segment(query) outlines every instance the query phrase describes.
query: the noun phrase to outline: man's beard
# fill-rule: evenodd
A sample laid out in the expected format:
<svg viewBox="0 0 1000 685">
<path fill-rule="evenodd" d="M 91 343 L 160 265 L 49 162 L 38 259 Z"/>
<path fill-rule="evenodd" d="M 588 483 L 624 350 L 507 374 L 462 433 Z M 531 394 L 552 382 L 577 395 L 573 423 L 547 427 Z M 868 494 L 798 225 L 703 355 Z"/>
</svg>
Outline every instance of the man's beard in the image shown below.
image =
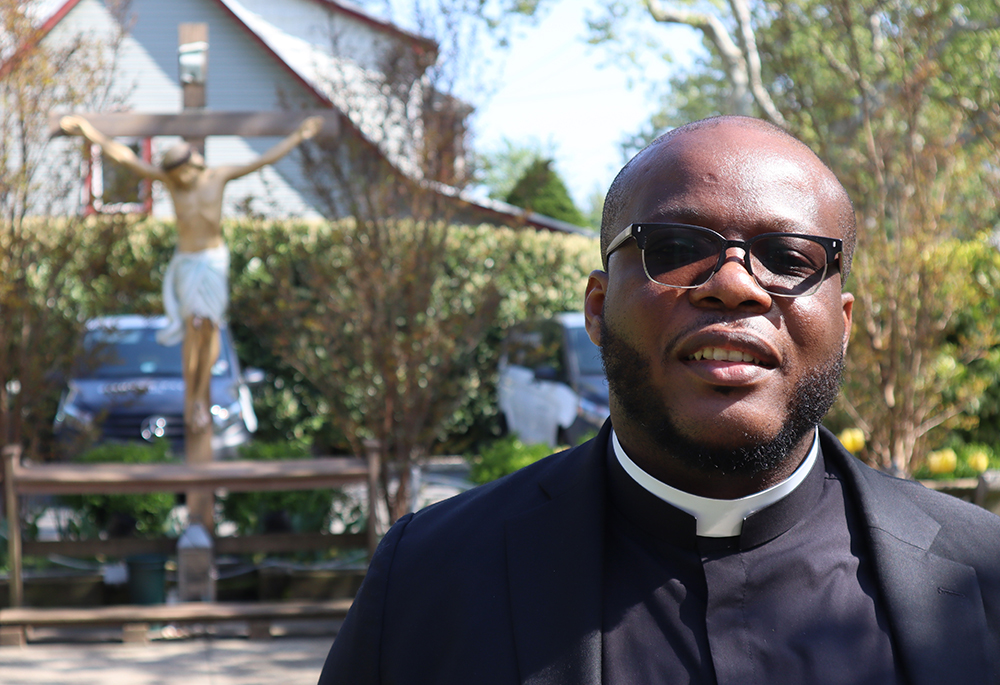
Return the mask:
<svg viewBox="0 0 1000 685">
<path fill-rule="evenodd" d="M 829 410 L 839 393 L 844 367 L 844 358 L 842 353 L 825 365 L 801 378 L 790 395 L 786 407 L 786 418 L 779 432 L 773 436 L 741 434 L 742 444 L 735 447 L 719 447 L 698 442 L 686 436 L 675 422 L 662 397 L 662 392 L 652 386 L 649 361 L 627 342 L 612 331 L 605 316 L 601 318 L 601 354 L 611 393 L 628 419 L 645 432 L 645 438 L 653 445 L 667 452 L 687 467 L 706 473 L 733 474 L 755 476 L 775 469 L 785 461 L 787 456 L 821 420 Z"/>
</svg>

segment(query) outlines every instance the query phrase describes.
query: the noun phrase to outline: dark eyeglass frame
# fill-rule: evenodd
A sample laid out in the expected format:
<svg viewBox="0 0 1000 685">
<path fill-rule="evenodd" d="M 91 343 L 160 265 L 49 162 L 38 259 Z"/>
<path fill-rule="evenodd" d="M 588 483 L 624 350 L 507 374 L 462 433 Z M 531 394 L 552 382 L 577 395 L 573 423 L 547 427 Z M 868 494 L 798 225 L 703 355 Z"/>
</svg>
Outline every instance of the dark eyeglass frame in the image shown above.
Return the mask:
<svg viewBox="0 0 1000 685">
<path fill-rule="evenodd" d="M 604 260 L 606 270 L 611 254 L 620 247 L 630 238 L 634 238 L 640 250 L 645 274 L 650 281 L 668 287 L 682 289 L 693 289 L 705 284 L 721 269 L 725 262 L 727 253 L 730 248 L 741 248 L 744 252 L 743 265 L 759 287 L 772 296 L 793 298 L 809 296 L 815 293 L 826 279 L 831 264 L 836 263 L 839 271 L 841 258 L 843 251 L 843 241 L 839 239 L 798 233 L 774 232 L 756 235 L 748 240 L 730 240 L 713 230 L 698 226 L 679 223 L 634 223 L 625 227 L 609 244 Z M 812 287 L 800 293 L 775 292 L 762 283 L 752 271 L 750 255 L 753 244 L 761 239 L 787 236 L 807 240 L 818 244 L 824 248 L 826 255 L 826 261 L 822 271 Z M 658 281 L 650 275 L 646 262 L 645 252 L 649 235 L 663 229 L 685 229 L 697 232 L 709 237 L 720 246 L 717 263 L 704 280 L 690 285 L 672 285 Z"/>
</svg>

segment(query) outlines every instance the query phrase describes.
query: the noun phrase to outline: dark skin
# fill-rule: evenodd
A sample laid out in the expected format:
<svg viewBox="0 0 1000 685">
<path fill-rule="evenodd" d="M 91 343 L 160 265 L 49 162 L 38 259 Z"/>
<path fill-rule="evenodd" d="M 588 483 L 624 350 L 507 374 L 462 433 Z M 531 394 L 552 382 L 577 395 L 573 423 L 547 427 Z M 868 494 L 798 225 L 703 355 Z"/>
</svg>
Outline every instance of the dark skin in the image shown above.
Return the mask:
<svg viewBox="0 0 1000 685">
<path fill-rule="evenodd" d="M 590 338 L 600 346 L 602 319 L 648 363 L 651 397 L 690 440 L 716 448 L 729 449 L 776 436 L 789 414 L 789 401 L 797 382 L 846 352 L 854 296 L 843 292 L 836 269 L 815 294 L 801 298 L 774 297 L 761 290 L 743 265 L 744 251 L 732 248 L 722 269 L 706 284 L 686 291 L 649 282 L 643 269 L 639 250 L 632 239 L 610 256 L 607 271 L 594 271 L 589 278 L 584 304 Z M 614 233 L 635 222 L 680 222 L 708 227 L 731 239 L 747 239 L 761 233 L 778 231 L 844 238 L 842 217 L 853 210 L 837 179 L 813 154 L 791 139 L 751 127 L 739 119 L 726 119 L 711 127 L 684 132 L 643 152 L 625 171 L 626 201 L 611 221 Z M 691 467 L 652 438 L 645 427 L 626 413 L 612 390 L 610 401 L 612 423 L 626 453 L 646 472 L 664 482 L 693 494 L 720 499 L 733 499 L 757 492 L 785 480 L 801 463 L 814 439 L 811 432 L 799 439 L 776 467 L 759 474 L 720 474 Z M 752 355 L 754 361 L 692 360 L 694 352 L 715 349 Z"/>
</svg>

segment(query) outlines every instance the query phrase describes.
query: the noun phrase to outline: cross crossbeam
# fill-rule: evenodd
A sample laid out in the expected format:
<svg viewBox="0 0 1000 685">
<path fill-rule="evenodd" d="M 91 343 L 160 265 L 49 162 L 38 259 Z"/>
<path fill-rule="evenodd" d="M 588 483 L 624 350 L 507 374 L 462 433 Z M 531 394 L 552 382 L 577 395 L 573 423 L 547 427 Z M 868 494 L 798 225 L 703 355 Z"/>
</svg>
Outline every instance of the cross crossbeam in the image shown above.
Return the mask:
<svg viewBox="0 0 1000 685">
<path fill-rule="evenodd" d="M 315 110 L 230 112 L 191 110 L 168 114 L 126 112 L 118 113 L 90 113 L 82 114 L 93 126 L 110 137 L 133 137 L 178 136 L 186 138 L 202 138 L 213 135 L 233 135 L 244 137 L 286 136 L 294 132 L 305 118 L 316 115 L 324 117 L 324 124 L 321 135 L 335 137 L 339 135 L 341 113 L 332 109 Z M 63 114 L 49 114 L 49 137 L 65 136 L 58 123 Z"/>
</svg>

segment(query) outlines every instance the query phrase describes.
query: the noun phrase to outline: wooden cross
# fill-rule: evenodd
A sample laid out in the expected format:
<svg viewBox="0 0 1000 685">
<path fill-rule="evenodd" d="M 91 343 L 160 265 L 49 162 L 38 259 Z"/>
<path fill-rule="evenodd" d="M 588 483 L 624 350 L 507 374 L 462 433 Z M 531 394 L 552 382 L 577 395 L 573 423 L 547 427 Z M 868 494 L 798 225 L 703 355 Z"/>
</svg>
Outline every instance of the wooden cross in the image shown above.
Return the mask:
<svg viewBox="0 0 1000 685">
<path fill-rule="evenodd" d="M 190 110 L 171 114 L 158 114 L 129 112 L 117 113 L 82 113 L 97 129 L 113 137 L 135 137 L 180 136 L 189 140 L 215 135 L 233 135 L 242 137 L 289 136 L 307 116 L 320 116 L 324 118 L 323 137 L 339 135 L 341 114 L 335 109 L 315 109 L 311 110 L 223 112 Z M 49 134 L 54 137 L 65 135 L 58 123 L 64 113 L 56 113 L 49 116 Z"/>
<path fill-rule="evenodd" d="M 307 117 L 315 115 L 324 119 L 323 136 L 338 136 L 341 129 L 341 114 L 333 109 L 310 111 L 211 112 L 204 109 L 205 101 L 204 81 L 182 83 L 184 112 L 168 114 L 128 113 L 90 113 L 81 115 L 95 128 L 109 138 L 128 137 L 181 136 L 193 146 L 203 151 L 204 139 L 210 135 L 235 135 L 243 137 L 272 136 L 286 137 L 295 132 Z M 191 464 L 204 463 L 212 460 L 211 440 L 213 432 L 210 424 L 207 430 L 194 430 L 186 423 L 185 436 L 186 461 Z M 179 32 L 180 52 L 193 45 L 205 58 L 202 75 L 207 67 L 207 47 L 208 29 L 206 24 L 181 24 Z M 213 520 L 214 497 L 211 492 L 194 491 L 188 492 L 188 508 L 193 520 L 200 520 L 207 525 Z M 60 125 L 61 114 L 52 114 L 48 120 L 51 136 L 65 135 Z M 186 386 L 187 400 L 191 401 L 198 392 Z"/>
</svg>

